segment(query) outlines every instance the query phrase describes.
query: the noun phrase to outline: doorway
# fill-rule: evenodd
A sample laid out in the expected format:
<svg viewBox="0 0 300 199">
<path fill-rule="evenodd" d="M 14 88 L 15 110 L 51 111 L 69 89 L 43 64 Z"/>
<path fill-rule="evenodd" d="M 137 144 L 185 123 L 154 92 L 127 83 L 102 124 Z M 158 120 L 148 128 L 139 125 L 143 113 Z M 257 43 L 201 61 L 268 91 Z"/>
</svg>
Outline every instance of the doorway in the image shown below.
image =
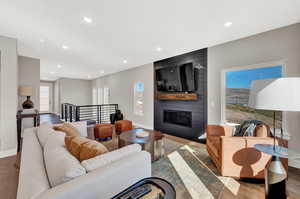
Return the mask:
<svg viewBox="0 0 300 199">
<path fill-rule="evenodd" d="M 41 82 L 40 85 L 40 112 L 43 113 L 52 113 L 53 111 L 53 83 L 49 82 Z"/>
</svg>

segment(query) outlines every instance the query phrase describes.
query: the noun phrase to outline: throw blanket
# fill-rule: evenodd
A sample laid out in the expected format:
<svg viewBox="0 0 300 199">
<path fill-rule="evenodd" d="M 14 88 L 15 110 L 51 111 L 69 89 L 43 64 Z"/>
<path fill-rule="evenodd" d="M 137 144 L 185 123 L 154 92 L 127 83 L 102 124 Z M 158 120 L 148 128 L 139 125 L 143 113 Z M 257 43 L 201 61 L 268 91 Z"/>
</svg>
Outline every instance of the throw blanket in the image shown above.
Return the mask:
<svg viewBox="0 0 300 199">
<path fill-rule="evenodd" d="M 248 120 L 244 121 L 242 125 L 237 129 L 234 135 L 235 136 L 241 136 L 239 137 L 246 136 L 254 136 L 254 132 L 255 128 L 259 125 L 264 124 L 262 121 L 254 120 Z"/>
</svg>

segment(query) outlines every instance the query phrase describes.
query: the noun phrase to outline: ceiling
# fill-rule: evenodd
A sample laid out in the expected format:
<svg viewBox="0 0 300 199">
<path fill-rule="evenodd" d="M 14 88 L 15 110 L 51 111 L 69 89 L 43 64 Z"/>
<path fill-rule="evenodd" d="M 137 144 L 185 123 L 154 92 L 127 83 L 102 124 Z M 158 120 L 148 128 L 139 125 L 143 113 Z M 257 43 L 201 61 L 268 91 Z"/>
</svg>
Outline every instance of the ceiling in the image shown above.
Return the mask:
<svg viewBox="0 0 300 199">
<path fill-rule="evenodd" d="M 0 35 L 18 38 L 18 50 L 20 55 L 41 59 L 41 78 L 45 80 L 52 80 L 63 77 L 86 79 L 91 79 L 183 53 L 211 46 L 295 23 L 300 22 L 300 0 L 292 0 L 277 1 L 271 0 L 186 0 L 93 0 L 85 1 L 63 0 L 0 0 Z M 92 19 L 92 23 L 87 23 L 83 20 L 84 16 Z M 232 26 L 228 27 L 223 26 L 227 22 L 232 22 Z M 62 45 L 66 45 L 69 49 L 63 49 Z M 58 65 L 63 66 L 58 69 Z"/>
</svg>

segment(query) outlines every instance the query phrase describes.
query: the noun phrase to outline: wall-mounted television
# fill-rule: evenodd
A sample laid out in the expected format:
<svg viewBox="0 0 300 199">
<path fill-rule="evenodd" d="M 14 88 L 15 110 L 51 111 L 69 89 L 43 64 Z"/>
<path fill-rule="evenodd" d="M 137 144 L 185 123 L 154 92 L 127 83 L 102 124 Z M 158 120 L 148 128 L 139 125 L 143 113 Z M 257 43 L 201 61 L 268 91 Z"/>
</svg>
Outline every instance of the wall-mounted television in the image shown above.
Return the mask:
<svg viewBox="0 0 300 199">
<path fill-rule="evenodd" d="M 156 75 L 156 81 L 157 91 L 164 92 L 195 92 L 197 89 L 197 78 L 195 78 L 195 77 L 197 73 L 197 69 L 193 66 L 193 63 L 186 63 L 186 64 L 158 69 L 155 71 Z"/>
</svg>

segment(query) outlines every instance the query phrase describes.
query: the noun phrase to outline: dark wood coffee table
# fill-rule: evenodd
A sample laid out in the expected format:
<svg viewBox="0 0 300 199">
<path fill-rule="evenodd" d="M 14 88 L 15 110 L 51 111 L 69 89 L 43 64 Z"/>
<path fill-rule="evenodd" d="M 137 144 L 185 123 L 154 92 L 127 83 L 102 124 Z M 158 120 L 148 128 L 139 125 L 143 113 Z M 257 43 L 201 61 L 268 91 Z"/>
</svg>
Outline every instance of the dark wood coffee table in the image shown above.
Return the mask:
<svg viewBox="0 0 300 199">
<path fill-rule="evenodd" d="M 138 129 L 135 129 L 121 133 L 121 134 L 119 137 L 119 148 L 120 148 L 127 145 L 134 144 L 140 144 L 142 147 L 142 149 L 148 151 L 151 155 L 151 160 L 154 161 L 155 159 L 155 151 L 154 147 L 155 137 L 155 133 L 154 131 L 150 131 L 140 128 L 136 128 Z M 141 138 L 143 137 L 137 137 L 136 133 L 142 131 L 146 131 L 150 134 L 149 135 L 148 137 Z"/>
</svg>

